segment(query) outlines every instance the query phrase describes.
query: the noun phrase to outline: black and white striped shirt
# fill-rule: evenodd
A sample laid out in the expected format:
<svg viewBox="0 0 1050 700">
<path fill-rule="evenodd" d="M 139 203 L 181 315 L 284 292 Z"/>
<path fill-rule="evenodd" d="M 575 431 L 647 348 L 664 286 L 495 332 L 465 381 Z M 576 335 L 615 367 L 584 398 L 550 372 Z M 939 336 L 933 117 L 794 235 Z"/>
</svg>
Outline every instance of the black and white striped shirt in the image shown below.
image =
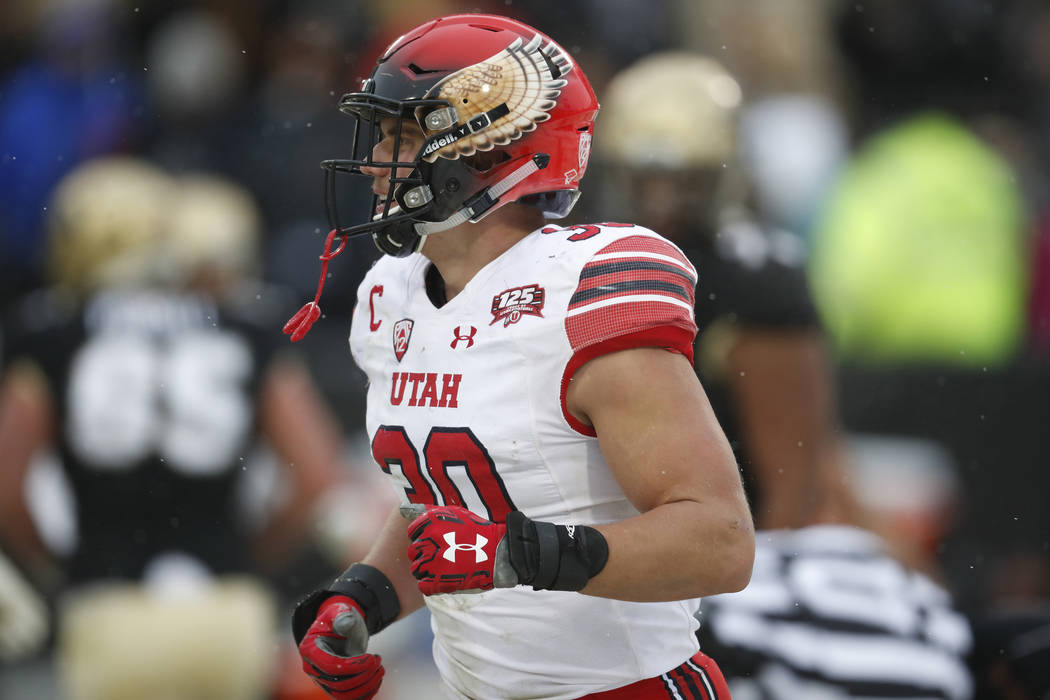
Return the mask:
<svg viewBox="0 0 1050 700">
<path fill-rule="evenodd" d="M 964 700 L 972 698 L 972 679 L 964 659 L 972 643 L 969 623 L 952 606 L 950 594 L 923 574 L 908 570 L 886 553 L 882 540 L 859 528 L 821 525 L 790 531 L 757 532 L 755 567 L 750 585 L 742 592 L 705 598 L 699 615 L 701 648 L 720 663 L 735 700 L 778 700 L 782 698 L 821 700 L 890 698 Z"/>
</svg>

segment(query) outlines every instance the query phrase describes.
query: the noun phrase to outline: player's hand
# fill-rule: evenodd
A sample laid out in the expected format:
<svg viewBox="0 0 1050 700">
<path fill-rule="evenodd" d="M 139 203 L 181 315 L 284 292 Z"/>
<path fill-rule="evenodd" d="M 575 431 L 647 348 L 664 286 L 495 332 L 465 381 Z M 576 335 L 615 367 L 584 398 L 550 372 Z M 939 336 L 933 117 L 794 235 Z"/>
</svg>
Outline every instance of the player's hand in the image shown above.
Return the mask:
<svg viewBox="0 0 1050 700">
<path fill-rule="evenodd" d="M 418 581 L 418 588 L 425 596 L 440 593 L 475 592 L 516 585 L 519 579 L 510 565 L 506 544 L 506 525 L 491 522 L 460 506 L 428 506 L 414 505 L 402 507 L 402 515 L 406 517 L 416 516 L 408 526 L 408 535 L 412 541 L 408 550 L 412 573 Z"/>
<path fill-rule="evenodd" d="M 48 633 L 49 615 L 44 600 L 14 566 L 0 552 L 0 661 L 15 660 L 31 655 L 37 651 L 44 645 Z"/>
<path fill-rule="evenodd" d="M 380 656 L 366 653 L 368 635 L 362 610 L 350 597 L 338 595 L 327 599 L 322 605 L 317 616 L 299 645 L 304 672 L 332 697 L 338 700 L 366 700 L 373 697 L 379 689 L 384 673 Z"/>
</svg>

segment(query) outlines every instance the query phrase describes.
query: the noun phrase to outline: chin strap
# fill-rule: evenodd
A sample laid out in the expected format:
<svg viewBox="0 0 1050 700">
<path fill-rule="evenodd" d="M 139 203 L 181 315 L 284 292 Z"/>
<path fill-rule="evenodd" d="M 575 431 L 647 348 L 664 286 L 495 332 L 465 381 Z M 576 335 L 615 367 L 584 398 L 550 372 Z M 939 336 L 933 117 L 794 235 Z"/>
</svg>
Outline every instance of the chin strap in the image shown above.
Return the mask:
<svg viewBox="0 0 1050 700">
<path fill-rule="evenodd" d="M 483 190 L 466 201 L 464 207 L 445 220 L 437 222 L 419 222 L 415 224 L 415 231 L 422 236 L 440 232 L 453 228 L 469 221 L 478 221 L 504 194 L 534 173 L 547 167 L 551 156 L 547 154 L 536 154 L 530 160 L 514 170 L 495 184 Z"/>
<path fill-rule="evenodd" d="M 321 313 L 319 302 L 327 276 L 328 262 L 341 253 L 347 244 L 347 236 L 342 237 L 338 247 L 333 251 L 332 246 L 338 230 L 332 229 L 326 239 L 323 253 L 318 257 L 322 262 L 320 278 L 314 300 L 306 304 L 287 321 L 283 328 L 283 333 L 290 336 L 291 342 L 296 342 L 302 339 L 308 332 Z"/>
</svg>

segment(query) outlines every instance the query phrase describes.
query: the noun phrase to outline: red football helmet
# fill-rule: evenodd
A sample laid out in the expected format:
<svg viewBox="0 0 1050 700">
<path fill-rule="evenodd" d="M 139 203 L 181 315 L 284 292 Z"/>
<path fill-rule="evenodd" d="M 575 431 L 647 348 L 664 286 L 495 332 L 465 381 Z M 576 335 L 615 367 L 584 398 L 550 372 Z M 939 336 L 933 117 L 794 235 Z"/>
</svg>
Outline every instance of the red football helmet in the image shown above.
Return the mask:
<svg viewBox="0 0 1050 700">
<path fill-rule="evenodd" d="M 530 26 L 503 16 L 464 14 L 438 18 L 409 31 L 388 48 L 360 91 L 343 95 L 338 108 L 357 120 L 352 157 L 324 161 L 326 200 L 330 223 L 338 237 L 370 232 L 380 251 L 402 257 L 420 249 L 424 237 L 466 222 L 476 222 L 502 205 L 517 201 L 540 207 L 551 219 L 567 215 L 578 196 L 578 184 L 586 169 L 598 102 L 585 75 L 559 45 Z M 362 167 L 388 168 L 391 176 L 388 198 L 373 197 L 370 222 L 348 226 L 341 224 L 336 206 L 336 173 L 364 175 Z M 402 125 L 409 119 L 423 131 L 423 143 L 418 152 L 396 156 L 394 162 L 373 161 L 373 148 L 381 136 L 380 120 L 396 119 L 393 152 L 398 153 Z M 398 168 L 410 175 L 396 178 Z M 490 151 L 483 159 L 475 154 Z"/>
</svg>

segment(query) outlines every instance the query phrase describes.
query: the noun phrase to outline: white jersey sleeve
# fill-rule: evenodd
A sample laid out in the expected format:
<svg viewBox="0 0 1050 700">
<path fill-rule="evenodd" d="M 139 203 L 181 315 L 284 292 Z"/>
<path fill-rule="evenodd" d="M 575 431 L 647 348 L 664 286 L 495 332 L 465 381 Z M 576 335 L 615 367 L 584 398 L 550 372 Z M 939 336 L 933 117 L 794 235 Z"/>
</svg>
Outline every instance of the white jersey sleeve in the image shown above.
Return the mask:
<svg viewBox="0 0 1050 700">
<path fill-rule="evenodd" d="M 406 502 L 460 505 L 500 523 L 512 509 L 557 524 L 602 524 L 637 514 L 612 475 L 591 430 L 574 419 L 565 408 L 565 392 L 575 369 L 604 352 L 652 345 L 691 356 L 696 327 L 692 316 L 696 271 L 677 247 L 650 230 L 626 225 L 591 225 L 537 230 L 480 270 L 458 295 L 439 308 L 427 296 L 425 282 L 429 261 L 421 255 L 380 259 L 360 286 L 349 343 L 355 360 L 369 377 L 367 423 L 374 458 Z M 435 634 L 435 660 L 453 697 L 565 699 L 620 686 L 669 671 L 697 652 L 695 601 L 641 604 L 519 587 L 469 595 L 440 595 L 427 598 Z"/>
</svg>

